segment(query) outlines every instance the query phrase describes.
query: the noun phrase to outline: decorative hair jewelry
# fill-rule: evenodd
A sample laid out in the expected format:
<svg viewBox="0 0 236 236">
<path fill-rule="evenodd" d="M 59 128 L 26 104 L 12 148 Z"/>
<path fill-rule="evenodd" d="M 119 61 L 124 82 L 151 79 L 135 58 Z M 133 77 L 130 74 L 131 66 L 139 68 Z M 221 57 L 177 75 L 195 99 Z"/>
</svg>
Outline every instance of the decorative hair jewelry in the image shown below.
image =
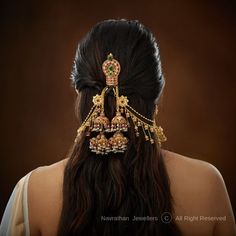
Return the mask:
<svg viewBox="0 0 236 236">
<path fill-rule="evenodd" d="M 156 125 L 155 120 L 148 119 L 139 113 L 133 108 L 128 104 L 129 100 L 126 96 L 119 96 L 118 83 L 118 76 L 121 70 L 119 62 L 112 57 L 114 56 L 111 53 L 107 56 L 107 60 L 103 61 L 102 68 L 106 78 L 106 87 L 102 91 L 100 95 L 96 94 L 93 98 L 93 105 L 90 111 L 84 121 L 81 125 L 77 131 L 77 136 L 75 140 L 76 143 L 81 132 L 86 131 L 86 136 L 90 136 L 90 132 L 100 132 L 96 137 L 90 138 L 90 147 L 91 151 L 97 154 L 108 154 L 110 151 L 115 153 L 119 152 L 123 153 L 127 149 L 128 139 L 123 133 L 127 132 L 128 128 L 130 128 L 130 119 L 133 122 L 136 136 L 138 137 L 140 128 L 143 132 L 146 141 L 150 141 L 152 145 L 154 142 L 153 135 L 156 134 L 157 136 L 158 143 L 161 147 L 161 143 L 167 140 L 166 136 L 165 136 L 161 127 Z M 108 89 L 112 89 L 114 94 L 116 98 L 116 114 L 111 121 L 106 117 L 104 109 L 104 102 L 105 94 Z M 114 132 L 113 136 L 108 139 L 104 134 Z"/>
</svg>

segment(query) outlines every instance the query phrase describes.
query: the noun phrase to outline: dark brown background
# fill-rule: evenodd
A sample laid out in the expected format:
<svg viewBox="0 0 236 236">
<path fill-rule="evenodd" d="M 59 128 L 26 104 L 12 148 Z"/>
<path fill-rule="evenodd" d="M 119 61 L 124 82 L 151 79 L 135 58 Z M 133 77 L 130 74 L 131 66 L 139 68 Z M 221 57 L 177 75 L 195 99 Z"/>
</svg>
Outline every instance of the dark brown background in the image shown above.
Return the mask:
<svg viewBox="0 0 236 236">
<path fill-rule="evenodd" d="M 159 43 L 163 68 L 166 79 L 166 86 L 159 113 L 159 122 L 165 130 L 168 140 L 164 148 L 195 158 L 207 161 L 215 165 L 221 172 L 225 180 L 234 210 L 236 206 L 235 169 L 235 130 L 236 113 L 235 98 L 236 74 L 235 70 L 236 36 L 236 6 L 234 1 L 139 1 L 123 1 L 64 1 L 10 1 L 2 2 L 1 11 L 1 145 L 1 173 L 0 206 L 1 214 L 15 184 L 20 178 L 31 170 L 41 165 L 51 164 L 64 158 L 75 137 L 77 125 L 74 113 L 75 92 L 70 86 L 69 76 L 76 47 L 79 40 L 96 22 L 110 18 L 121 18 L 138 19 L 150 28 L 155 34 Z"/>
</svg>

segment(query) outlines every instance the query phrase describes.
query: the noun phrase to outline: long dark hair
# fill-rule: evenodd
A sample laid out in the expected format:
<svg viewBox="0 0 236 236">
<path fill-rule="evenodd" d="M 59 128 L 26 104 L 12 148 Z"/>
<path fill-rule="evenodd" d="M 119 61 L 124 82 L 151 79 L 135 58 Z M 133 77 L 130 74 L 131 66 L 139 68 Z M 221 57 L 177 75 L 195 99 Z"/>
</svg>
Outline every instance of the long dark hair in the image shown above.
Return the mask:
<svg viewBox="0 0 236 236">
<path fill-rule="evenodd" d="M 134 129 L 130 128 L 126 135 L 129 140 L 127 151 L 123 153 L 109 154 L 105 156 L 92 153 L 89 148 L 89 139 L 84 132 L 69 151 L 69 160 L 64 172 L 63 203 L 58 232 L 60 236 L 71 235 L 107 236 L 120 235 L 180 235 L 180 231 L 173 221 L 164 224 L 160 217 L 165 212 L 173 213 L 173 202 L 168 175 L 164 164 L 162 151 L 155 138 L 155 144 L 145 141 L 144 136 L 141 132 L 139 137 L 135 136 Z M 121 64 L 121 72 L 119 76 L 119 94 L 128 97 L 130 105 L 147 118 L 154 119 L 155 108 L 164 85 L 164 79 L 161 69 L 161 65 L 158 47 L 154 36 L 147 28 L 138 21 L 121 19 L 122 20 L 107 20 L 96 24 L 80 43 L 77 50 L 71 77 L 74 86 L 79 92 L 76 104 L 76 114 L 81 125 L 92 106 L 92 97 L 101 91 L 106 85 L 101 66 L 110 51 Z M 115 114 L 115 97 L 107 95 L 105 101 L 105 114 L 110 120 Z M 138 220 L 134 221 L 134 217 L 145 217 Z"/>
</svg>

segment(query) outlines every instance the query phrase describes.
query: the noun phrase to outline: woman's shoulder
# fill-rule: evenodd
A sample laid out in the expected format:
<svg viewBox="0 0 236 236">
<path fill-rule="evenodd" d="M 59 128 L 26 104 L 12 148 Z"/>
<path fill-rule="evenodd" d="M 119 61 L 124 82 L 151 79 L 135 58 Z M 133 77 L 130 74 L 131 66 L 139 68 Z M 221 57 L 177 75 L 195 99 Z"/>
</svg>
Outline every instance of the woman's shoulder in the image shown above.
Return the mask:
<svg viewBox="0 0 236 236">
<path fill-rule="evenodd" d="M 44 194 L 47 193 L 52 192 L 56 189 L 57 185 L 59 187 L 62 185 L 63 181 L 64 171 L 68 158 L 64 159 L 49 165 L 40 166 L 30 172 L 28 187 L 29 197 L 30 195 L 31 199 L 35 197 L 39 198 L 40 194 Z"/>
<path fill-rule="evenodd" d="M 54 231 L 58 222 L 62 201 L 62 191 L 64 171 L 68 158 L 46 166 L 41 166 L 37 168 L 32 171 L 29 179 L 28 188 L 28 200 L 29 210 L 30 228 L 30 232 L 34 235 L 38 235 L 38 232 L 41 231 L 40 229 L 44 228 L 50 232 L 49 234 L 54 235 Z M 41 227 L 45 224 L 50 225 L 46 227 Z"/>
<path fill-rule="evenodd" d="M 186 232 L 187 236 L 190 230 L 196 230 L 197 233 L 197 228 L 202 230 L 202 232 L 208 232 L 203 235 L 211 235 L 209 232 L 214 229 L 217 235 L 224 232 L 224 235 L 235 235 L 235 223 L 232 208 L 225 183 L 221 173 L 214 165 L 206 161 L 191 158 L 172 152 L 164 150 L 163 153 L 164 159 L 169 177 L 171 189 L 174 201 L 174 208 L 175 214 L 178 219 L 185 219 L 178 222 L 180 226 Z M 190 223 L 194 220 L 194 224 Z"/>
<path fill-rule="evenodd" d="M 31 181 L 41 181 L 46 178 L 49 179 L 51 179 L 51 177 L 58 177 L 64 174 L 64 169 L 69 158 L 66 158 L 64 159 L 49 165 L 40 166 L 31 171 L 30 178 Z"/>
<path fill-rule="evenodd" d="M 187 177 L 191 179 L 199 180 L 202 178 L 210 177 L 215 178 L 221 179 L 223 177 L 222 176 L 219 170 L 212 163 L 199 159 L 197 159 L 185 156 L 171 151 L 165 150 L 163 150 L 163 155 L 165 164 L 170 175 L 172 174 L 176 176 L 175 177 L 179 176 L 180 178 L 183 177 Z M 197 179 L 194 177 L 198 177 Z M 205 181 L 206 183 L 206 178 Z"/>
<path fill-rule="evenodd" d="M 210 206 L 214 201 L 219 201 L 221 196 L 222 200 L 227 197 L 227 193 L 224 180 L 220 171 L 212 164 L 206 161 L 200 159 L 196 159 L 189 157 L 170 151 L 164 150 L 164 160 L 166 167 L 170 180 L 172 191 L 179 202 L 183 201 L 186 206 L 187 202 L 191 205 L 193 201 Z M 217 199 L 214 195 L 218 194 Z M 216 209 L 214 207 L 209 209 Z M 206 205 L 206 211 L 208 208 Z"/>
</svg>

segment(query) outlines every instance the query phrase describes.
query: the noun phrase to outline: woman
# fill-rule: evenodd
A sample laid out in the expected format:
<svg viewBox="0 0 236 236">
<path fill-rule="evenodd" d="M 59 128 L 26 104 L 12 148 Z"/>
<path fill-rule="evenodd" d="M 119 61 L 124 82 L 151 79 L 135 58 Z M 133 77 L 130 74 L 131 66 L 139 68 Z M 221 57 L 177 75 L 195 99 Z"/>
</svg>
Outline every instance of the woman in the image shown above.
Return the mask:
<svg viewBox="0 0 236 236">
<path fill-rule="evenodd" d="M 40 167 L 30 172 L 18 182 L 7 205 L 1 226 L 1 235 L 92 235 L 188 235 L 192 236 L 213 235 L 236 235 L 234 218 L 230 202 L 222 176 L 214 166 L 206 162 L 193 159 L 162 149 L 160 144 L 166 139 L 161 127 L 157 126 L 155 121 L 157 112 L 158 102 L 164 86 L 164 78 L 162 73 L 159 52 L 154 36 L 147 28 L 137 21 L 119 20 L 109 20 L 97 23 L 80 43 L 77 51 L 71 78 L 78 95 L 76 109 L 80 125 L 75 142 L 67 158 L 52 165 Z"/>
</svg>

